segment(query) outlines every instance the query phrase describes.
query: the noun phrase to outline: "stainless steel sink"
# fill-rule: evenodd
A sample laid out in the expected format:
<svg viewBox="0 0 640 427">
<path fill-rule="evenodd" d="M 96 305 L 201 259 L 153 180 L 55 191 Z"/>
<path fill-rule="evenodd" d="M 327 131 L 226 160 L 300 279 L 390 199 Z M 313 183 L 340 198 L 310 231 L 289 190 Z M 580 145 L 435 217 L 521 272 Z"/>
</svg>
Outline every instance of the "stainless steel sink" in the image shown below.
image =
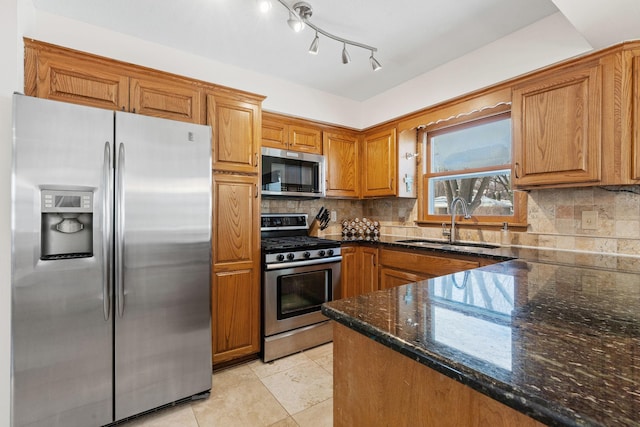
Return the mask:
<svg viewBox="0 0 640 427">
<path fill-rule="evenodd" d="M 444 248 L 453 246 L 458 247 L 479 248 L 492 249 L 496 249 L 500 246 L 485 243 L 463 242 L 455 242 L 451 243 L 447 241 L 443 240 L 414 239 L 408 239 L 406 240 L 398 240 L 397 243 L 405 243 L 414 245 L 425 246 L 431 246 Z"/>
</svg>

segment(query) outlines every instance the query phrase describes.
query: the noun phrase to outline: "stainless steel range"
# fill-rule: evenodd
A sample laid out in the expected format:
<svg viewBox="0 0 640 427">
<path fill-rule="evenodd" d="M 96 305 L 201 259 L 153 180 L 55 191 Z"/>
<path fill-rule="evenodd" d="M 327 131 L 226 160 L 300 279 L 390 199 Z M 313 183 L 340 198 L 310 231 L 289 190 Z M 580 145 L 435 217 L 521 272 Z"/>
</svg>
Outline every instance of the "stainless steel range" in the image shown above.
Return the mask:
<svg viewBox="0 0 640 427">
<path fill-rule="evenodd" d="M 321 304 L 332 300 L 340 294 L 341 255 L 340 242 L 308 236 L 308 216 L 304 214 L 262 214 L 261 219 L 261 242 L 263 261 L 262 299 L 263 303 L 263 336 L 262 355 L 265 362 L 331 341 L 332 337 L 332 327 L 329 320 L 320 312 Z"/>
</svg>

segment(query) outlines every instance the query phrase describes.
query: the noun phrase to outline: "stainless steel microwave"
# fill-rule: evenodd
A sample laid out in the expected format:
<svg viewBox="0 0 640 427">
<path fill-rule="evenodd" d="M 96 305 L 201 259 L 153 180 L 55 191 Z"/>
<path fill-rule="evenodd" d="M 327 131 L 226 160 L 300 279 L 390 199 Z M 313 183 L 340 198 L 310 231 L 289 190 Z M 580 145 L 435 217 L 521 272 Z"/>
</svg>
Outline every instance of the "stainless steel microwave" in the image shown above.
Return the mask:
<svg viewBox="0 0 640 427">
<path fill-rule="evenodd" d="M 317 198 L 325 196 L 325 173 L 324 156 L 315 154 L 298 152 L 264 147 L 262 151 L 262 188 L 261 193 L 264 198 L 277 197 L 298 197 Z"/>
</svg>

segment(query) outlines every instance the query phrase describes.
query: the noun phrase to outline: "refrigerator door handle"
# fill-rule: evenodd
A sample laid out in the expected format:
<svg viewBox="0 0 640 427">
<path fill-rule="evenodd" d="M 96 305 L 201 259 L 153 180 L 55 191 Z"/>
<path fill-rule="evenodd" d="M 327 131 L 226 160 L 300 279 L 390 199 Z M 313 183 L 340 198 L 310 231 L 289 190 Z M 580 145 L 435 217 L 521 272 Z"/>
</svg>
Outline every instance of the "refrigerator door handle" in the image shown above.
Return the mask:
<svg viewBox="0 0 640 427">
<path fill-rule="evenodd" d="M 111 304 L 111 286 L 112 250 L 111 252 L 112 240 L 111 222 L 112 205 L 111 166 L 111 158 L 110 141 L 105 142 L 104 151 L 102 186 L 103 190 L 103 210 L 102 214 L 103 220 L 102 252 L 103 260 L 102 266 L 103 272 L 103 302 L 104 318 L 107 322 L 110 318 Z"/>
<path fill-rule="evenodd" d="M 125 294 L 124 289 L 124 267 L 123 269 L 125 239 L 124 238 L 125 205 L 124 194 L 125 149 L 124 144 L 120 143 L 118 151 L 116 182 L 116 194 L 117 206 L 115 222 L 116 224 L 116 242 L 115 248 L 116 258 L 115 271 L 116 293 L 116 299 L 118 314 L 121 318 L 124 313 Z"/>
</svg>

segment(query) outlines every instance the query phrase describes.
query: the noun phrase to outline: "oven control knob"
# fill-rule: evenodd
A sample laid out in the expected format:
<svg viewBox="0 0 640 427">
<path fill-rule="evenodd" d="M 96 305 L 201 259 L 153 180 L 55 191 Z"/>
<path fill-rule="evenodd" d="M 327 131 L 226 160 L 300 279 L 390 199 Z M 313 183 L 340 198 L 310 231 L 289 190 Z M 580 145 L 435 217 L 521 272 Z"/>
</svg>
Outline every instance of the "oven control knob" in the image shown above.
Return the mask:
<svg viewBox="0 0 640 427">
<path fill-rule="evenodd" d="M 334 255 L 334 251 L 333 249 L 329 249 L 327 252 L 328 257 L 329 256 L 333 256 Z"/>
<path fill-rule="evenodd" d="M 286 257 L 287 257 L 288 260 L 293 260 L 294 258 L 294 254 L 292 253 L 288 253 Z"/>
<path fill-rule="evenodd" d="M 284 261 L 285 258 L 283 254 L 278 254 L 276 257 L 277 261 Z"/>
<path fill-rule="evenodd" d="M 311 255 L 309 251 L 305 251 L 303 254 L 303 257 L 306 258 L 310 258 Z"/>
<path fill-rule="evenodd" d="M 318 256 L 320 257 L 324 257 L 325 255 L 325 251 L 323 250 L 319 250 L 318 252 Z"/>
</svg>

